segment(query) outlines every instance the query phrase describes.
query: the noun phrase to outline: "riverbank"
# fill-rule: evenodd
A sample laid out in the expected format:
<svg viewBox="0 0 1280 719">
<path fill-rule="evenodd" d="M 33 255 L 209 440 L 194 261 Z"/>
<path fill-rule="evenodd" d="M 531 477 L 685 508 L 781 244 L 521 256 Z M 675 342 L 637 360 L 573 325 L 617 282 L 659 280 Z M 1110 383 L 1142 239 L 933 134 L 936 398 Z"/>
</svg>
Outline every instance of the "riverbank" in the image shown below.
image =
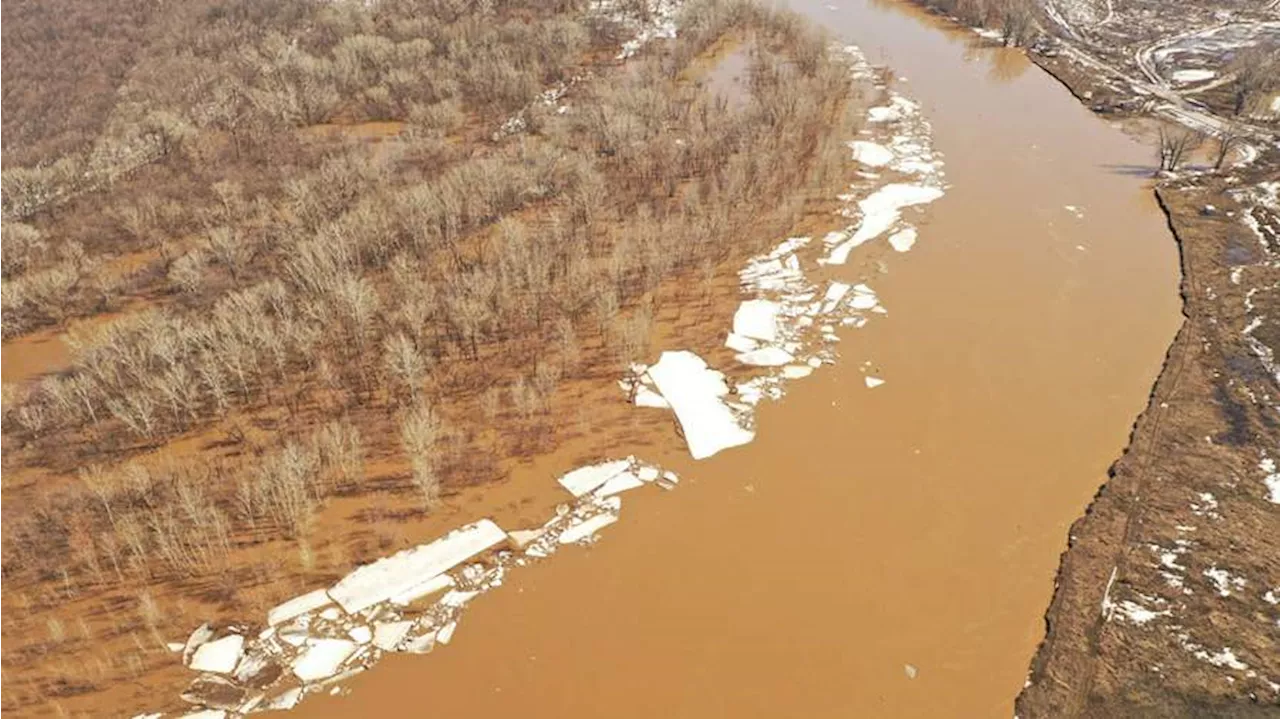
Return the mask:
<svg viewBox="0 0 1280 719">
<path fill-rule="evenodd" d="M 1169 350 L 1147 407 L 1135 422 L 1130 442 L 1084 516 L 1073 524 L 1045 619 L 1047 632 L 1015 709 L 1021 718 L 1096 716 L 1272 716 L 1280 702 L 1280 651 L 1276 638 L 1276 606 L 1280 588 L 1280 491 L 1272 455 L 1280 444 L 1280 425 L 1276 418 L 1280 382 L 1275 363 L 1280 337 L 1277 327 L 1277 211 L 1274 179 L 1280 170 L 1280 153 L 1264 134 L 1255 139 L 1256 154 L 1218 173 L 1202 168 L 1158 179 L 1154 190 L 1180 253 L 1184 322 Z M 1147 118 L 1151 103 L 1098 63 L 1073 61 L 1069 55 L 1028 52 L 1028 57 L 1103 117 Z"/>
</svg>

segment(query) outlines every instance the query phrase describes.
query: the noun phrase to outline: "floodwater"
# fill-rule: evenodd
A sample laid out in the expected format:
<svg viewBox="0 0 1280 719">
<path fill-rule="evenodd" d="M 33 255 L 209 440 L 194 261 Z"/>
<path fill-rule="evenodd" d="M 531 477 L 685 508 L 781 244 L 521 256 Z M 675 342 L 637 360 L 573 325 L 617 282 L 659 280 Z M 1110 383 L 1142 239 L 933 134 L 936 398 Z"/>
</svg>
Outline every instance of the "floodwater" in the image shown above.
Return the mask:
<svg viewBox="0 0 1280 719">
<path fill-rule="evenodd" d="M 299 708 L 303 716 L 652 717 L 1008 717 L 1043 629 L 1043 617 L 1070 522 L 1080 515 L 1125 443 L 1179 322 L 1177 251 L 1141 175 L 1155 152 L 1085 111 L 1058 83 L 1012 52 L 975 48 L 973 34 L 948 29 L 905 4 L 867 0 L 808 0 L 797 7 L 908 79 L 898 88 L 921 103 L 945 159 L 950 191 L 930 208 L 913 252 L 895 256 L 878 239 L 844 271 L 873 285 L 890 314 L 842 336 L 840 364 L 790 385 L 786 400 L 760 407 L 756 442 L 702 462 L 645 455 L 673 466 L 685 479 L 676 492 L 628 492 L 621 520 L 591 549 L 570 548 L 536 567 L 519 571 L 468 609 L 453 643 L 427 656 L 394 656 L 349 683 L 350 695 L 311 699 Z M 867 390 L 861 369 L 867 361 L 886 385 Z"/>
</svg>

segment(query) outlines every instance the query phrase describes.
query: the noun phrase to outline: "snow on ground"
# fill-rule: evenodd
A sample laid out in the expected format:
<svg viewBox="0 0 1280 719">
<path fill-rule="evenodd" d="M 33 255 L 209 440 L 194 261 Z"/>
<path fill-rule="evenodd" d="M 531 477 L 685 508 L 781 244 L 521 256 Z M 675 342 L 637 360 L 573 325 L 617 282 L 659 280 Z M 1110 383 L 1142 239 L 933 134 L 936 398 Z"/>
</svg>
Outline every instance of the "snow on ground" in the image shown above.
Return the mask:
<svg viewBox="0 0 1280 719">
<path fill-rule="evenodd" d="M 1215 71 L 1204 69 L 1186 69 L 1176 71 L 1171 74 L 1171 78 L 1175 83 L 1186 84 L 1204 81 L 1211 79 L 1217 75 Z"/>
<path fill-rule="evenodd" d="M 1277 462 L 1273 459 L 1267 456 L 1264 450 L 1263 457 L 1260 461 L 1258 466 L 1264 475 L 1262 480 L 1268 492 L 1268 499 L 1271 503 L 1280 504 L 1280 472 L 1277 468 Z"/>
</svg>

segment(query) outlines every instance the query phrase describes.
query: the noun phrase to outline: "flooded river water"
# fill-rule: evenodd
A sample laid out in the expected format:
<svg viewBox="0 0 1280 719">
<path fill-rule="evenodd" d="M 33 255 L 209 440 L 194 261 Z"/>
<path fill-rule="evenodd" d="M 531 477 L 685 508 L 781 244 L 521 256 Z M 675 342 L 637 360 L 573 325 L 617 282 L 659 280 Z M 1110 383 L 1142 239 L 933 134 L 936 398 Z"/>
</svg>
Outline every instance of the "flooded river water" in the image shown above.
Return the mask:
<svg viewBox="0 0 1280 719">
<path fill-rule="evenodd" d="M 897 86 L 921 104 L 945 160 L 949 192 L 930 208 L 914 251 L 894 258 L 887 275 L 849 265 L 849 279 L 872 281 L 890 316 L 843 336 L 840 364 L 790 386 L 786 400 L 760 407 L 757 441 L 702 462 L 658 456 L 687 478 L 675 493 L 636 493 L 620 522 L 592 549 L 559 552 L 554 560 L 512 575 L 505 587 L 476 601 L 450 647 L 426 656 L 394 656 L 349 683 L 349 695 L 311 699 L 296 710 L 304 716 L 651 717 L 1009 717 L 1037 643 L 1069 523 L 1080 515 L 1125 443 L 1179 322 L 1177 251 L 1140 173 L 1151 164 L 1153 150 L 1094 117 L 1053 80 L 1014 52 L 976 48 L 973 34 L 948 29 L 907 5 L 869 0 L 814 0 L 795 7 L 907 79 Z M 867 360 L 887 385 L 868 390 L 860 370 Z"/>
</svg>

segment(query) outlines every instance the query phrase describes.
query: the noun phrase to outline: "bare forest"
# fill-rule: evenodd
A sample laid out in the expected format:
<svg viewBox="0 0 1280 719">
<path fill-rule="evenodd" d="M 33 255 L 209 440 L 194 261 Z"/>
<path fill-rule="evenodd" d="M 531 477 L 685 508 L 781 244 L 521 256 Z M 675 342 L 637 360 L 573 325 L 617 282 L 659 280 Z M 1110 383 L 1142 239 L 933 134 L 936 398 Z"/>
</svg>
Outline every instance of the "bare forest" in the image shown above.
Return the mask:
<svg viewBox="0 0 1280 719">
<path fill-rule="evenodd" d="M 3 709 L 47 715 L 84 710 L 86 698 L 167 670 L 176 663 L 164 642 L 181 640 L 199 616 L 245 619 L 312 580 L 333 577 L 385 551 L 392 541 L 367 526 L 399 518 L 425 527 L 465 489 L 503 481 L 513 461 L 553 451 L 568 435 L 591 431 L 589 417 L 555 412 L 590 391 L 609 398 L 626 363 L 645 357 L 671 293 L 695 293 L 731 263 L 785 236 L 814 200 L 839 188 L 856 96 L 841 56 L 795 16 L 735 0 L 704 0 L 683 8 L 678 39 L 654 42 L 625 62 L 615 57 L 648 6 L 624 2 L 608 13 L 574 0 L 544 2 L 179 0 L 165 5 L 17 2 L 4 5 L 3 333 L 7 355 L 51 336 L 68 347 L 67 357 L 27 376 L 3 377 Z M 745 102 L 729 103 L 696 79 L 709 57 L 735 42 L 751 47 Z M 338 501 L 359 511 L 325 512 Z"/>
</svg>

